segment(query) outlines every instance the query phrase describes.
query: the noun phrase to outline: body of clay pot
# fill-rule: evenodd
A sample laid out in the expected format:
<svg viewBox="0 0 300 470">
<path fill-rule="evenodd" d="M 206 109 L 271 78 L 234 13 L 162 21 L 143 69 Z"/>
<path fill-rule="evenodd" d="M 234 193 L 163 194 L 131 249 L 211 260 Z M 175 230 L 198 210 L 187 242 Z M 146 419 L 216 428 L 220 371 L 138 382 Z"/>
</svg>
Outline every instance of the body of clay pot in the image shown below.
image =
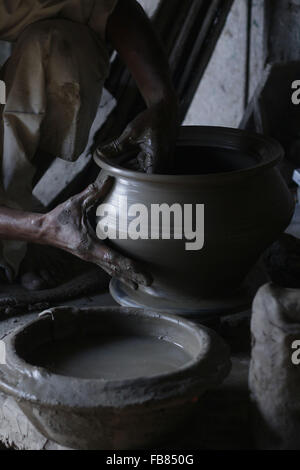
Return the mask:
<svg viewBox="0 0 300 470">
<path fill-rule="evenodd" d="M 170 207 L 178 203 L 184 212 L 184 205 L 204 205 L 204 243 L 199 250 L 186 250 L 187 239 L 164 239 L 161 233 L 159 239 L 121 239 L 119 230 L 117 240 L 110 240 L 113 247 L 130 257 L 141 262 L 154 278 L 153 285 L 149 288 L 140 288 L 141 294 L 167 302 L 170 298 L 180 307 L 195 306 L 199 300 L 230 295 L 239 288 L 249 271 L 263 252 L 279 235 L 288 225 L 293 213 L 294 205 L 289 191 L 276 166 L 282 155 L 282 150 L 279 144 L 262 136 L 234 129 L 202 127 L 184 127 L 178 142 L 176 160 L 176 175 L 147 175 L 127 170 L 99 157 L 95 159 L 103 169 L 102 176 L 109 175 L 115 177 L 115 183 L 105 202 L 119 210 L 120 198 L 126 196 L 128 205 L 141 204 L 147 207 L 150 214 L 153 204 L 166 204 Z"/>
</svg>

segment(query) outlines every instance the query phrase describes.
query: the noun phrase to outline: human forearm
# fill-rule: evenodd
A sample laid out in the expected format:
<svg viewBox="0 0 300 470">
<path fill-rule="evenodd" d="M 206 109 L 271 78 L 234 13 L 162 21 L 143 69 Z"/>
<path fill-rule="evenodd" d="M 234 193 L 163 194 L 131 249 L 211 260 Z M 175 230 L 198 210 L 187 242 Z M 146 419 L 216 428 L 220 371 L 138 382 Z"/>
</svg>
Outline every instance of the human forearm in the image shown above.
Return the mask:
<svg viewBox="0 0 300 470">
<path fill-rule="evenodd" d="M 174 164 L 174 151 L 179 123 L 178 116 L 178 106 L 176 94 L 173 86 L 168 62 L 161 45 L 153 29 L 150 21 L 136 0 L 120 0 L 108 22 L 107 31 L 107 36 L 131 72 L 146 103 L 148 108 L 129 123 L 121 135 L 108 144 L 100 146 L 97 151 L 100 155 L 112 158 L 130 151 L 137 153 L 133 168 L 148 173 L 163 173 L 172 171 Z"/>
<path fill-rule="evenodd" d="M 168 62 L 161 45 L 153 29 L 150 21 L 138 3 L 134 0 L 119 0 L 118 4 L 114 12 L 110 17 L 107 28 L 107 36 L 131 72 L 148 107 L 155 105 L 161 102 L 165 102 L 170 106 L 177 106 L 176 95 L 172 84 Z"/>
<path fill-rule="evenodd" d="M 3 206 L 0 206 L 0 239 L 12 240 L 43 244 L 48 243 L 46 230 L 45 229 L 45 218 L 43 214 L 39 214 L 20 211 Z"/>
<path fill-rule="evenodd" d="M 87 214 L 92 207 L 101 203 L 111 188 L 114 180 L 108 179 L 99 185 L 95 183 L 78 195 L 73 197 L 46 214 L 39 214 L 20 211 L 0 206 L 0 239 L 22 241 L 52 246 L 64 250 L 85 261 L 98 265 L 110 275 L 118 278 L 135 289 L 139 285 L 149 285 L 152 281 L 151 276 L 144 273 L 136 263 L 116 252 L 96 238 L 96 234 L 90 232 L 90 228 L 87 219 Z"/>
</svg>

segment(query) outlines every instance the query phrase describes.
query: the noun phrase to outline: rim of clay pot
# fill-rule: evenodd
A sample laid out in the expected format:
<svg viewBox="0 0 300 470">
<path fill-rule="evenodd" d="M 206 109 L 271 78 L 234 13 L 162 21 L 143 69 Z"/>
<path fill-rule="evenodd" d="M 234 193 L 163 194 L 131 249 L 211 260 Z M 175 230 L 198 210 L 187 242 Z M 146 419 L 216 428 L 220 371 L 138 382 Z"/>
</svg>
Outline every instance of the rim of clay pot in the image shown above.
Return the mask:
<svg viewBox="0 0 300 470">
<path fill-rule="evenodd" d="M 139 309 L 112 307 L 85 308 L 81 309 L 62 307 L 45 312 L 44 316 L 28 324 L 6 338 L 6 351 L 7 365 L 0 368 L 0 390 L 18 399 L 46 406 L 69 408 L 78 408 L 113 407 L 122 408 L 126 406 L 141 404 L 150 401 L 168 399 L 188 394 L 191 398 L 201 395 L 205 390 L 218 384 L 228 375 L 231 367 L 229 349 L 222 339 L 214 332 L 206 328 L 168 314 L 156 313 Z M 182 328 L 196 339 L 199 345 L 199 352 L 196 357 L 175 372 L 165 373 L 157 376 L 120 380 L 88 379 L 59 375 L 51 372 L 45 368 L 30 364 L 17 353 L 18 341 L 30 334 L 30 328 L 38 326 L 42 330 L 49 325 L 53 328 L 58 326 L 62 328 L 75 321 L 80 321 L 79 315 L 84 320 L 96 314 L 101 315 L 134 316 L 134 321 L 140 321 L 146 318 L 161 322 L 167 322 Z"/>
<path fill-rule="evenodd" d="M 213 184 L 211 183 L 220 184 L 236 178 L 240 179 L 276 166 L 284 156 L 284 151 L 281 145 L 275 140 L 260 134 L 238 129 L 223 127 L 201 126 L 183 126 L 178 140 L 178 146 L 191 145 L 189 146 L 197 145 L 205 147 L 216 147 L 229 150 L 239 151 L 244 150 L 247 154 L 259 159 L 258 163 L 243 169 L 225 172 L 204 174 L 176 175 L 148 174 L 143 173 L 126 169 L 116 163 L 111 159 L 104 156 L 98 148 L 94 154 L 94 159 L 98 166 L 107 172 L 110 176 L 119 177 L 136 181 L 143 181 L 168 184 L 178 183 L 185 184 Z"/>
</svg>

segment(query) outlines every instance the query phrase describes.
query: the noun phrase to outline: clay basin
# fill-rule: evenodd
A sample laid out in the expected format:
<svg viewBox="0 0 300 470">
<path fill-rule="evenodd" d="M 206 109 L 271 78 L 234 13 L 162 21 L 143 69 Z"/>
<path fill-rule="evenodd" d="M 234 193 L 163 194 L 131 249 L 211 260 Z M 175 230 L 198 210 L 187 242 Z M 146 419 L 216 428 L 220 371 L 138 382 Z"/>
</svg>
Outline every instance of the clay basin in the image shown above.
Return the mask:
<svg viewBox="0 0 300 470">
<path fill-rule="evenodd" d="M 154 279 L 152 287 L 140 287 L 136 292 L 117 281 L 112 282 L 111 291 L 117 301 L 126 306 L 141 306 L 171 312 L 225 312 L 241 308 L 245 300 L 242 287 L 245 278 L 262 253 L 287 227 L 294 211 L 294 202 L 277 166 L 284 152 L 277 142 L 263 136 L 236 129 L 205 127 L 183 127 L 178 142 L 175 158 L 175 169 L 172 175 L 149 175 L 133 171 L 99 155 L 95 155 L 95 160 L 102 169 L 102 176 L 109 175 L 115 178 L 115 183 L 105 202 L 113 209 L 106 218 L 110 229 L 116 228 L 117 238 L 110 240 L 111 245 L 128 256 L 143 263 Z M 127 227 L 134 218 L 120 206 L 120 201 L 126 195 L 128 208 L 135 204 L 146 206 L 149 215 L 154 205 L 167 204 L 168 208 L 178 203 L 184 215 L 185 205 L 191 205 L 194 211 L 193 224 L 197 225 L 195 205 L 203 205 L 203 219 L 199 216 L 199 249 L 186 250 L 188 239 L 166 239 L 161 225 L 156 227 L 154 217 L 149 217 L 148 238 L 132 239 L 122 227 Z M 180 224 L 183 234 L 185 229 L 184 216 L 171 224 L 171 234 L 175 232 L 176 224 Z M 159 239 L 150 238 L 151 229 L 159 233 Z M 119 214 L 119 224 L 115 225 L 115 211 Z M 204 236 L 201 240 L 201 229 Z"/>
<path fill-rule="evenodd" d="M 66 447 L 76 449 L 130 449 L 147 448 L 163 444 L 173 431 L 177 433 L 197 408 L 197 401 L 205 391 L 221 383 L 230 371 L 229 351 L 223 341 L 212 331 L 176 317 L 126 308 L 100 308 L 88 309 L 56 308 L 6 338 L 6 366 L 0 367 L 0 391 L 13 396 L 24 413 L 44 436 Z"/>
</svg>

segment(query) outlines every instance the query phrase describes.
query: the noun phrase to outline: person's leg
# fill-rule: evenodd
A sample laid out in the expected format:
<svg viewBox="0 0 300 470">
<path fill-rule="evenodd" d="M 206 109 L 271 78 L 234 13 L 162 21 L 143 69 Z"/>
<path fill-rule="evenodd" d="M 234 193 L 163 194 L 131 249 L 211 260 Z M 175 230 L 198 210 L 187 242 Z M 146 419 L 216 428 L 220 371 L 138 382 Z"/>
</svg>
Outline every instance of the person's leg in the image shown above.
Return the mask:
<svg viewBox="0 0 300 470">
<path fill-rule="evenodd" d="M 7 206 L 30 210 L 32 201 L 32 181 L 35 171 L 32 160 L 40 148 L 55 156 L 74 161 L 85 148 L 92 123 L 100 101 L 103 83 L 107 72 L 107 58 L 103 55 L 87 27 L 63 20 L 50 20 L 37 23 L 27 28 L 21 36 L 5 69 L 4 79 L 7 86 L 7 102 L 4 108 L 2 118 L 2 165 L 0 202 Z M 16 274 L 26 249 L 26 244 L 5 241 L 2 245 L 4 264 L 13 268 Z M 35 283 L 35 287 L 39 288 L 39 283 Z"/>
<path fill-rule="evenodd" d="M 87 26 L 64 20 L 48 20 L 35 26 L 42 28 L 42 32 L 49 38 L 47 65 L 47 81 L 46 86 L 47 112 L 41 128 L 40 149 L 68 161 L 74 161 L 82 154 L 86 147 L 90 131 L 99 106 L 103 87 L 107 74 L 109 65 L 107 52 L 103 50 L 102 44 L 97 42 L 92 32 Z"/>
<path fill-rule="evenodd" d="M 13 208 L 30 210 L 32 193 L 31 183 L 34 173 L 34 168 L 30 161 L 35 153 L 39 142 L 40 126 L 45 112 L 46 102 L 44 87 L 44 70 L 42 65 L 43 55 L 43 47 L 38 41 L 27 36 L 20 38 L 15 47 L 11 57 L 5 66 L 3 77 L 6 84 L 7 96 L 6 104 L 3 108 L 1 116 L 1 147 L 0 151 L 1 163 L 0 200 L 1 204 Z M 17 273 L 20 263 L 26 252 L 26 244 L 9 240 L 1 242 L 2 258 L 0 262 L 10 280 Z"/>
</svg>

